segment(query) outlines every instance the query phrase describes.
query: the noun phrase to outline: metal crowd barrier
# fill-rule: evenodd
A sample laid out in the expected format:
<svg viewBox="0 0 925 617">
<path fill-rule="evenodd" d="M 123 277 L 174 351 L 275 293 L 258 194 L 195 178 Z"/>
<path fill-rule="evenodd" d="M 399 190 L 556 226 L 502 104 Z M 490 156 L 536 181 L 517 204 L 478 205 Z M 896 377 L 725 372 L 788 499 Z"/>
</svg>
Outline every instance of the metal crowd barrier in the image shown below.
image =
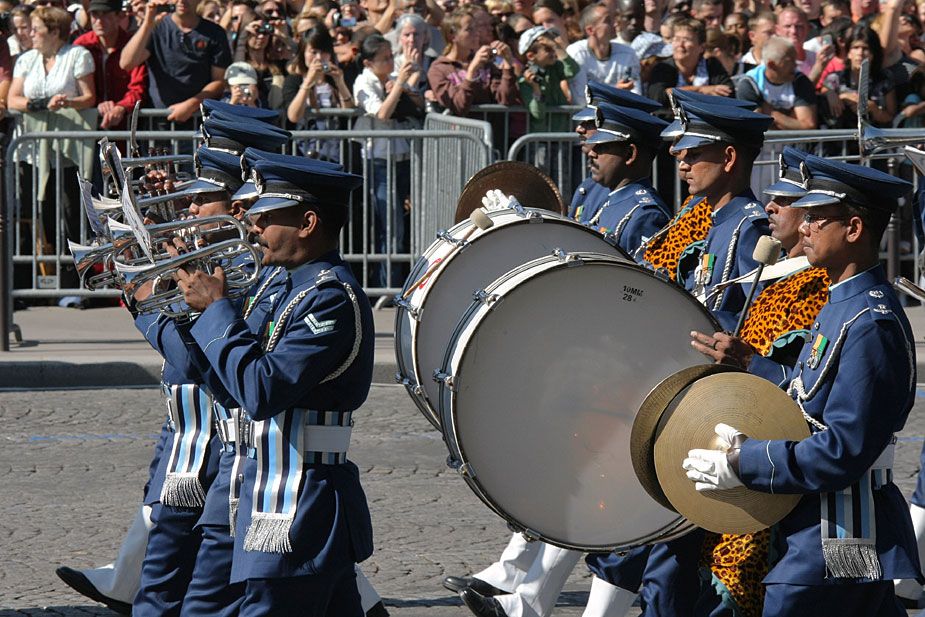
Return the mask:
<svg viewBox="0 0 925 617">
<path fill-rule="evenodd" d="M 345 259 L 354 264 L 364 289 L 371 297 L 395 295 L 399 290 L 412 263 L 434 237 L 436 221 L 451 222 L 456 201 L 468 177 L 490 162 L 491 145 L 483 134 L 457 130 L 339 131 L 297 131 L 292 134 L 296 143 L 324 141 L 334 145 L 329 151 L 345 168 L 364 177 L 363 188 L 355 193 L 341 243 Z M 0 220 L 0 253 L 9 258 L 3 284 L 7 297 L 2 302 L 8 327 L 11 323 L 13 298 L 112 297 L 120 295 L 117 290 L 90 291 L 80 288 L 72 271 L 73 261 L 66 248 L 66 221 L 69 212 L 78 232 L 69 239 L 87 243 L 90 232 L 82 210 L 76 216 L 69 205 L 79 209 L 79 199 L 66 200 L 77 171 L 60 151 L 63 140 L 73 140 L 92 150 L 95 161 L 96 142 L 104 136 L 115 142 L 128 140 L 129 131 L 58 132 L 24 134 L 14 137 L 7 148 L 2 178 L 4 203 Z M 139 142 L 176 148 L 195 141 L 194 131 L 138 131 Z M 42 164 L 36 159 L 27 160 L 26 153 L 44 143 L 50 148 L 47 199 L 41 199 L 39 168 Z M 375 190 L 388 201 L 377 213 Z M 400 143 L 407 143 L 407 153 L 399 157 Z M 377 244 L 376 232 L 385 228 Z M 83 175 L 90 178 L 90 170 L 84 170 Z"/>
</svg>

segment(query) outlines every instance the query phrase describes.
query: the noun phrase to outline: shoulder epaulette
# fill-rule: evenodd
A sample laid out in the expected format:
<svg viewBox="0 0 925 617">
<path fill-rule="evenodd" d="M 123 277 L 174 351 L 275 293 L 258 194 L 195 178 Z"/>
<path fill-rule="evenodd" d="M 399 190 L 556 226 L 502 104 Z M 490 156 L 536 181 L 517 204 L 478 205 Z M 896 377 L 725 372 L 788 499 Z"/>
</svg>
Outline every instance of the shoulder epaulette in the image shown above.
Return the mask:
<svg viewBox="0 0 925 617">
<path fill-rule="evenodd" d="M 895 314 L 890 305 L 890 301 L 886 296 L 885 292 L 880 289 L 875 288 L 867 291 L 865 294 L 870 310 L 870 315 L 873 320 L 880 320 L 895 319 Z"/>
</svg>

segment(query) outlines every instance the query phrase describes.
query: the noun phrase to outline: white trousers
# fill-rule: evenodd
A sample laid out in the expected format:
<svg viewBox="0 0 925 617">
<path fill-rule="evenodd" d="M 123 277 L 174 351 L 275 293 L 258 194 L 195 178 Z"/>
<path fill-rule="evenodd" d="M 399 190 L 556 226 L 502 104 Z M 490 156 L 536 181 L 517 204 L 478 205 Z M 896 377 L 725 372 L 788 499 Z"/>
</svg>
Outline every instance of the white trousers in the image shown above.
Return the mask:
<svg viewBox="0 0 925 617">
<path fill-rule="evenodd" d="M 80 571 L 96 588 L 99 592 L 108 597 L 130 604 L 132 603 L 139 589 L 142 564 L 145 554 L 149 531 L 153 526 L 151 519 L 151 506 L 141 505 L 122 543 L 115 562 L 102 567 Z"/>
<path fill-rule="evenodd" d="M 583 553 L 561 548 L 546 543 L 534 542 L 540 546 L 537 555 L 523 579 L 512 594 L 495 597 L 509 617 L 548 617 L 552 612 L 558 597 L 574 567 Z"/>
<path fill-rule="evenodd" d="M 624 617 L 632 606 L 637 594 L 614 585 L 595 576 L 592 579 L 592 584 L 588 602 L 582 617 Z"/>
<path fill-rule="evenodd" d="M 497 588 L 512 594 L 518 586 L 522 582 L 537 556 L 542 542 L 527 542 L 521 533 L 514 533 L 498 561 L 492 564 L 487 568 L 473 576 Z"/>
</svg>

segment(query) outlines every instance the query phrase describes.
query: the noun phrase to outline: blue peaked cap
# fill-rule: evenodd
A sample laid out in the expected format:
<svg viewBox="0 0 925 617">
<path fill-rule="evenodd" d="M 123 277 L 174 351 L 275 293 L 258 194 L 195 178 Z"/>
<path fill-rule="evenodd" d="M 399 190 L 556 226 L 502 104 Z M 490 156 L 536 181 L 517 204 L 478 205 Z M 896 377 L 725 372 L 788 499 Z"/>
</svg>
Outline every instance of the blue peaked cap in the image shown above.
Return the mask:
<svg viewBox="0 0 925 617">
<path fill-rule="evenodd" d="M 269 151 L 278 150 L 288 142 L 291 136 L 289 132 L 264 122 L 256 122 L 252 119 L 233 116 L 220 112 L 215 112 L 204 121 L 201 128 L 201 136 L 208 147 L 228 150 L 239 155 L 248 147 L 253 147 Z"/>
<path fill-rule="evenodd" d="M 283 163 L 292 158 L 290 155 L 268 152 L 254 148 L 246 148 L 240 160 L 240 166 L 241 176 L 243 183 L 236 193 L 232 197 L 233 200 L 245 200 L 254 198 L 258 196 L 257 190 L 251 170 L 257 161 L 265 160 L 283 162 Z M 341 165 L 336 163 L 323 161 L 315 159 L 315 163 L 322 167 L 326 167 L 339 172 L 343 169 Z"/>
<path fill-rule="evenodd" d="M 763 145 L 765 131 L 769 128 L 773 120 L 770 116 L 759 114 L 740 107 L 723 103 L 703 103 L 673 99 L 675 103 L 673 107 L 676 119 L 680 121 L 682 132 L 670 149 L 672 153 L 718 143 L 729 143 L 735 145 L 759 148 Z M 662 137 L 671 137 L 663 132 Z"/>
<path fill-rule="evenodd" d="M 756 109 L 756 103 L 735 98 L 703 94 L 695 91 L 685 90 L 674 88 L 668 92 L 669 102 L 673 99 L 672 108 L 681 101 L 722 105 L 728 105 L 745 109 L 752 111 Z M 679 119 L 676 117 L 669 127 L 662 133 L 662 137 L 666 139 L 672 139 L 679 136 L 683 133 L 683 128 Z"/>
<path fill-rule="evenodd" d="M 596 132 L 586 140 L 589 145 L 620 141 L 630 141 L 637 142 L 653 140 L 658 145 L 660 132 L 668 126 L 667 122 L 642 110 L 614 105 L 607 103 L 600 103 L 596 109 Z"/>
<path fill-rule="evenodd" d="M 913 185 L 909 182 L 872 168 L 823 158 L 813 155 L 808 155 L 802 165 L 804 181 L 808 191 L 806 196 L 793 203 L 791 207 L 801 207 L 806 208 L 847 202 L 870 210 L 891 213 L 897 209 L 897 200 L 912 190 Z"/>
<path fill-rule="evenodd" d="M 187 194 L 195 194 L 206 193 L 225 190 L 231 195 L 236 192 L 243 182 L 240 176 L 240 164 L 238 156 L 221 150 L 217 150 L 204 146 L 200 146 L 194 156 L 194 163 L 197 179 L 182 191 Z"/>
<path fill-rule="evenodd" d="M 595 121 L 594 108 L 600 103 L 605 102 L 620 106 L 633 108 L 652 113 L 663 107 L 658 102 L 643 96 L 638 95 L 633 92 L 612 87 L 596 81 L 589 81 L 585 89 L 586 101 L 586 107 L 572 116 L 572 120 L 579 122 Z"/>
<path fill-rule="evenodd" d="M 363 182 L 363 177 L 332 168 L 329 164 L 321 164 L 317 160 L 304 157 L 288 156 L 284 159 L 274 157 L 274 160 L 257 160 L 253 167 L 254 180 L 258 193 L 257 201 L 249 210 L 250 215 L 297 205 L 314 203 L 346 206 L 349 202 L 352 191 L 361 186 Z"/>
<path fill-rule="evenodd" d="M 251 120 L 257 120 L 269 123 L 275 123 L 279 118 L 279 112 L 277 111 L 241 105 L 237 105 L 212 99 L 206 99 L 202 101 L 203 115 L 204 118 L 210 117 L 213 112 L 220 112 Z"/>
<path fill-rule="evenodd" d="M 792 197 L 803 197 L 807 191 L 803 183 L 803 178 L 801 170 L 801 166 L 809 154 L 787 145 L 779 156 L 779 180 L 766 188 L 762 191 L 769 196 Z"/>
</svg>

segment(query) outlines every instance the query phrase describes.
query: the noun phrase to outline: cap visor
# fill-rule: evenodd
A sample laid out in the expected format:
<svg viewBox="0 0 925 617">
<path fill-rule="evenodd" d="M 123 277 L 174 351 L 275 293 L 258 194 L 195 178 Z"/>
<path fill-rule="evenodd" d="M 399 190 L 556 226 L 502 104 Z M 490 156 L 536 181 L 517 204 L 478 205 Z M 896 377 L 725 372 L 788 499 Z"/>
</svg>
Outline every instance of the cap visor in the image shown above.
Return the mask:
<svg viewBox="0 0 925 617">
<path fill-rule="evenodd" d="M 840 199 L 831 195 L 811 191 L 801 198 L 791 204 L 791 207 L 804 208 L 808 208 L 842 203 Z"/>
<path fill-rule="evenodd" d="M 578 122 L 590 121 L 594 121 L 596 117 L 596 112 L 595 108 L 591 107 L 585 107 L 585 108 L 577 112 L 572 116 L 571 120 Z"/>
<path fill-rule="evenodd" d="M 598 129 L 595 133 L 586 139 L 586 143 L 590 145 L 615 142 L 623 142 L 628 141 L 627 139 L 604 130 Z"/>
<path fill-rule="evenodd" d="M 231 200 L 238 200 L 251 199 L 257 197 L 258 193 L 255 184 L 250 179 L 244 183 L 232 197 Z"/>
<path fill-rule="evenodd" d="M 663 140 L 671 140 L 683 134 L 683 128 L 679 120 L 675 119 L 665 128 L 661 131 L 660 135 Z"/>
<path fill-rule="evenodd" d="M 701 147 L 714 144 L 720 141 L 697 135 L 684 134 L 670 147 L 670 153 L 675 154 L 685 150 L 695 149 Z"/>
<path fill-rule="evenodd" d="M 279 197 L 259 197 L 253 205 L 248 211 L 248 215 L 255 215 L 264 212 L 291 207 L 299 204 L 301 202 Z"/>
<path fill-rule="evenodd" d="M 807 194 L 807 190 L 798 185 L 787 182 L 779 181 L 765 188 L 763 192 L 768 195 L 773 196 L 796 198 L 802 197 Z"/>
<path fill-rule="evenodd" d="M 198 194 L 221 191 L 227 191 L 226 188 L 203 179 L 197 179 L 191 184 L 183 189 L 183 194 Z"/>
</svg>

